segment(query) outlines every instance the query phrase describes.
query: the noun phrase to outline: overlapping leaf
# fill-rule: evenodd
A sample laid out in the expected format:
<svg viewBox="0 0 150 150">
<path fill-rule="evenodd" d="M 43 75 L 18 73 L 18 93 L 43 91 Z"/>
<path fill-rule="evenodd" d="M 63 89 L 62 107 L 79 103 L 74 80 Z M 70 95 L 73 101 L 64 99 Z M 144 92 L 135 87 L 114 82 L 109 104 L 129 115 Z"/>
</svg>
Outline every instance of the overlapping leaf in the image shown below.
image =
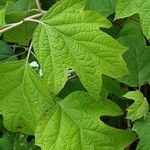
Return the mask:
<svg viewBox="0 0 150 150">
<path fill-rule="evenodd" d="M 137 147 L 137 150 L 149 150 L 150 148 L 150 141 L 149 143 L 150 135 L 150 131 L 149 133 L 150 129 L 150 115 L 144 120 L 140 120 L 135 122 L 133 128 L 133 130 L 139 134 L 139 143 Z"/>
<path fill-rule="evenodd" d="M 127 91 L 128 90 L 124 87 L 125 88 L 121 87 L 121 86 L 119 81 L 115 80 L 112 79 L 112 78 L 105 76 L 103 76 L 103 84 L 102 89 L 100 95 L 106 97 L 108 97 L 108 94 L 112 93 L 118 96 L 118 97 L 122 97 Z"/>
<path fill-rule="evenodd" d="M 111 14 L 115 11 L 116 1 L 114 0 L 86 0 L 85 9 L 90 10 L 94 10 L 99 12 L 106 16 L 110 15 Z"/>
<path fill-rule="evenodd" d="M 44 150 L 88 150 L 109 150 L 107 149 L 115 150 L 119 150 L 123 149 L 133 141 L 136 135 L 136 134 L 131 132 L 113 128 L 105 124 L 99 120 L 99 117 L 105 115 L 117 116 L 122 114 L 122 111 L 112 102 L 105 99 L 101 99 L 97 101 L 89 96 L 86 92 L 74 92 L 67 97 L 61 101 L 57 101 L 57 104 L 51 108 L 51 110 L 45 114 L 44 114 L 39 122 L 35 135 L 36 139 L 36 144 L 40 146 Z"/>
<path fill-rule="evenodd" d="M 63 0 L 56 3 L 43 17 L 40 21 L 39 25 L 33 37 L 34 39 L 34 48 L 37 56 L 41 64 L 45 77 L 53 92 L 57 94 L 62 88 L 64 84 L 67 79 L 67 71 L 71 68 L 75 70 L 81 81 L 90 94 L 97 98 L 99 94 L 101 87 L 102 82 L 101 75 L 105 74 L 114 78 L 117 78 L 127 73 L 126 65 L 122 59 L 122 55 L 126 48 L 124 47 L 115 40 L 105 33 L 101 31 L 99 31 L 99 27 L 110 27 L 110 23 L 106 19 L 95 12 L 83 10 L 84 0 Z"/>
<path fill-rule="evenodd" d="M 13 56 L 14 55 L 13 51 L 8 44 L 0 40 L 0 61 L 12 60 L 16 60 L 16 58 L 17 57 Z"/>
<path fill-rule="evenodd" d="M 17 44 L 18 45 L 24 46 L 28 46 L 31 39 L 32 39 L 32 35 L 36 26 L 36 23 L 27 22 L 19 26 L 18 27 L 8 31 L 4 33 L 3 38 L 6 42 L 12 42 Z"/>
<path fill-rule="evenodd" d="M 149 105 L 146 99 L 141 92 L 137 91 L 131 91 L 133 92 L 129 92 L 124 95 L 125 98 L 131 99 L 135 101 L 132 105 L 128 107 L 127 112 L 128 110 L 127 118 L 133 121 L 134 121 L 141 118 L 142 117 L 146 117 L 148 113 L 149 109 Z"/>
<path fill-rule="evenodd" d="M 16 13 L 20 13 L 24 11 L 28 12 L 29 11 L 31 10 L 29 9 L 36 8 L 36 0 L 16 0 L 14 1 L 7 1 L 7 6 L 8 4 L 7 11 L 7 15 L 10 14 Z"/>
<path fill-rule="evenodd" d="M 141 22 L 144 34 L 149 38 L 150 38 L 150 6 L 149 8 L 150 4 L 150 1 L 148 0 L 119 0 L 117 1 L 116 12 L 116 19 L 127 17 L 137 13 L 140 15 Z"/>
<path fill-rule="evenodd" d="M 45 85 L 43 85 L 43 80 L 40 79 L 35 73 L 25 62 L 26 61 L 21 61 L 19 62 L 12 62 L 4 63 L 0 64 L 0 109 L 1 113 L 3 116 L 4 120 L 4 124 L 6 128 L 12 131 L 21 131 L 26 133 L 31 134 L 33 133 L 37 122 L 42 113 L 46 110 L 48 106 L 52 99 Z"/>
<path fill-rule="evenodd" d="M 150 49 L 146 44 L 146 42 L 140 30 L 139 24 L 135 21 L 131 20 L 128 20 L 125 25 L 121 33 L 122 36 L 118 39 L 121 43 L 130 48 L 125 53 L 123 56 L 123 57 L 127 64 L 130 74 L 126 75 L 120 79 L 120 81 L 130 86 L 136 87 L 150 82 Z"/>
<path fill-rule="evenodd" d="M 24 0 L 26 1 L 22 0 L 1 0 L 0 5 L 0 26 L 5 24 L 5 19 L 7 24 L 7 22 L 10 23 L 9 20 L 9 19 L 11 20 L 16 19 L 20 19 L 26 15 L 32 8 L 36 8 L 37 7 L 36 5 L 36 1 L 34 0 Z"/>
</svg>

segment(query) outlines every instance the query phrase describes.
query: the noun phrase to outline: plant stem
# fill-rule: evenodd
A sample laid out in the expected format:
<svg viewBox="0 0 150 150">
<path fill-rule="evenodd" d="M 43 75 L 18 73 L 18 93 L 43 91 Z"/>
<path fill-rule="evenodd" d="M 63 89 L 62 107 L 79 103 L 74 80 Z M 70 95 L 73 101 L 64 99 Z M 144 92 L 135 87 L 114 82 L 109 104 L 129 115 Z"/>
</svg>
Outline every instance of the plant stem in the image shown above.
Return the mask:
<svg viewBox="0 0 150 150">
<path fill-rule="evenodd" d="M 33 42 L 31 42 L 28 50 L 27 59 L 26 57 L 27 61 L 26 59 L 26 65 L 28 63 L 30 55 L 32 50 L 33 44 Z"/>
<path fill-rule="evenodd" d="M 25 22 L 32 21 L 36 22 L 41 23 L 40 21 L 33 19 L 36 18 L 43 16 L 44 12 L 43 12 L 32 16 L 30 16 L 26 18 L 25 18 L 19 22 L 8 25 L 5 26 L 7 27 L 4 27 L 1 31 L 0 29 L 0 34 L 5 32 L 18 26 L 24 23 Z"/>
<path fill-rule="evenodd" d="M 1 30 L 0 29 L 0 34 L 5 32 L 20 25 L 23 24 L 24 21 L 23 20 L 17 23 L 12 24 L 9 26 Z"/>
<path fill-rule="evenodd" d="M 40 12 L 42 12 L 41 5 L 39 0 L 36 0 L 37 7 Z"/>
<path fill-rule="evenodd" d="M 29 21 L 31 22 L 42 23 L 41 21 L 35 19 L 27 18 L 23 20 L 26 22 Z"/>
</svg>

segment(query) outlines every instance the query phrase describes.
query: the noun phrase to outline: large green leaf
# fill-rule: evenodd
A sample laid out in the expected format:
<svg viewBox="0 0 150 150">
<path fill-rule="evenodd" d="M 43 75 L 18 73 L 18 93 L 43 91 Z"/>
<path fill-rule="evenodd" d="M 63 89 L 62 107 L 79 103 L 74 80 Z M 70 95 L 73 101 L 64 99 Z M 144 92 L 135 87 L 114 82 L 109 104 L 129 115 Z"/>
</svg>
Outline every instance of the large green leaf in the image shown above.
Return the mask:
<svg viewBox="0 0 150 150">
<path fill-rule="evenodd" d="M 116 1 L 114 0 L 86 0 L 85 9 L 90 10 L 94 10 L 99 12 L 106 16 L 110 15 L 111 14 L 115 11 Z"/>
<path fill-rule="evenodd" d="M 139 143 L 137 147 L 137 150 L 149 150 L 150 148 L 150 141 L 149 143 L 150 135 L 150 131 L 149 133 L 150 129 L 150 115 L 144 120 L 140 120 L 135 122 L 133 128 L 133 130 L 139 134 Z"/>
<path fill-rule="evenodd" d="M 148 0 L 119 0 L 117 1 L 116 12 L 116 19 L 127 17 L 137 13 L 140 15 L 141 22 L 144 34 L 149 38 L 150 38 L 150 6 L 149 8 L 150 4 L 150 1 Z"/>
<path fill-rule="evenodd" d="M 63 0 L 58 2 L 44 15 L 39 24 L 33 37 L 34 47 L 37 56 L 41 64 L 45 77 L 53 92 L 57 94 L 61 90 L 65 83 L 67 79 L 67 73 L 68 69 L 73 68 L 79 77 L 81 81 L 90 94 L 97 98 L 100 92 L 101 87 L 102 83 L 101 75 L 105 74 L 114 78 L 117 78 L 127 73 L 126 65 L 122 59 L 122 55 L 127 48 L 124 47 L 115 40 L 105 33 L 101 31 L 99 31 L 99 27 L 110 27 L 110 22 L 96 12 L 88 11 L 83 11 L 84 0 Z"/>
<path fill-rule="evenodd" d="M 88 150 L 119 150 L 123 149 L 129 145 L 134 139 L 136 134 L 131 132 L 113 128 L 107 125 L 100 121 L 99 117 L 105 115 L 117 116 L 122 114 L 122 111 L 115 104 L 110 101 L 105 99 L 101 99 L 97 101 L 90 97 L 87 93 L 83 92 L 74 92 L 67 97 L 61 101 L 57 101 L 57 104 L 51 108 L 51 110 L 44 115 L 42 117 L 37 127 L 35 135 L 36 139 L 36 144 L 42 147 L 43 150 Z"/>
<path fill-rule="evenodd" d="M 134 121 L 141 118 L 142 117 L 146 117 L 148 113 L 149 109 L 149 105 L 146 99 L 140 91 L 131 91 L 133 92 L 129 92 L 124 95 L 124 97 L 130 99 L 134 100 L 134 103 L 130 106 L 128 107 L 127 112 L 128 110 L 127 117 L 127 118 L 133 121 Z"/>
<path fill-rule="evenodd" d="M 22 61 L 18 62 L 12 62 L 4 63 L 0 64 L 0 110 L 3 116 L 4 120 L 4 126 L 8 129 L 12 131 L 21 131 L 26 133 L 31 134 L 34 132 L 36 124 L 38 120 L 41 115 L 47 108 L 52 99 L 46 87 L 43 83 L 43 79 L 42 81 L 39 76 L 35 74 L 35 72 L 27 65 L 25 61 Z"/>
<path fill-rule="evenodd" d="M 128 20 L 125 25 L 121 33 L 122 36 L 119 39 L 120 42 L 124 45 L 130 48 L 128 50 L 123 56 L 123 57 L 127 64 L 130 74 L 126 75 L 120 79 L 120 81 L 130 86 L 135 87 L 140 86 L 148 82 L 150 82 L 150 49 L 146 44 L 146 42 L 142 34 L 141 33 L 139 26 L 139 24 L 134 21 Z"/>
</svg>

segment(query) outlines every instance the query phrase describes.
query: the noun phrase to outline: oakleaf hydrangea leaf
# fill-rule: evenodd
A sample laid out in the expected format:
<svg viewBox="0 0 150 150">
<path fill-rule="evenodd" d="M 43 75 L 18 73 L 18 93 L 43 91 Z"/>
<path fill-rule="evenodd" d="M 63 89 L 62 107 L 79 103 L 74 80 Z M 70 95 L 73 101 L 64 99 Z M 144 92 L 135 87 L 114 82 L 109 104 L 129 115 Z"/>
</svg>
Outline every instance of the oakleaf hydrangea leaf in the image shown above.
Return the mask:
<svg viewBox="0 0 150 150">
<path fill-rule="evenodd" d="M 110 15 L 111 14 L 115 11 L 116 1 L 114 0 L 86 0 L 85 7 L 85 9 L 89 10 L 93 10 L 97 11 L 106 16 Z"/>
<path fill-rule="evenodd" d="M 110 101 L 105 99 L 101 99 L 97 101 L 91 97 L 85 92 L 74 92 L 61 101 L 57 101 L 57 104 L 51 108 L 51 110 L 43 115 L 40 120 L 35 133 L 36 140 L 36 144 L 40 146 L 44 150 L 88 150 L 94 150 L 92 149 L 99 150 L 119 150 L 123 149 L 129 145 L 135 138 L 136 134 L 129 131 L 125 131 L 120 129 L 116 129 L 109 126 L 100 121 L 99 117 L 105 115 L 117 116 L 123 114 L 119 107 Z"/>
<path fill-rule="evenodd" d="M 3 114 L 4 122 L 4 126 L 8 129 L 12 131 L 21 131 L 28 134 L 33 134 L 38 120 L 42 113 L 44 113 L 52 100 L 48 91 L 45 85 L 43 85 L 43 80 L 41 80 L 39 76 L 35 74 L 35 72 L 27 65 L 25 61 L 21 61 L 19 62 L 15 62 L 1 63 L 0 66 L 0 109 L 2 116 Z"/>
<path fill-rule="evenodd" d="M 144 38 L 140 31 L 138 24 L 133 21 L 128 20 L 125 24 L 125 25 L 122 31 L 121 32 L 122 36 L 119 39 L 119 41 L 125 46 L 130 48 L 123 54 L 123 57 L 126 62 L 130 73 L 124 76 L 120 79 L 119 80 L 124 83 L 130 86 L 135 87 L 143 85 L 150 82 L 150 47 L 147 46 Z M 126 35 L 123 35 L 124 34 Z"/>
<path fill-rule="evenodd" d="M 37 24 L 35 23 L 27 22 L 19 26 L 18 27 L 8 31 L 3 34 L 3 37 L 4 41 L 8 42 L 12 42 L 17 44 L 18 45 L 24 46 L 28 46 L 32 37 L 33 32 Z"/>
<path fill-rule="evenodd" d="M 141 118 L 142 117 L 146 117 L 146 116 L 148 113 L 149 109 L 149 105 L 146 99 L 140 91 L 132 91 L 127 93 L 123 96 L 126 98 L 134 100 L 134 103 L 130 106 L 128 107 L 127 112 L 128 110 L 127 117 L 127 118 L 133 121 L 134 121 Z"/>
<path fill-rule="evenodd" d="M 127 73 L 126 65 L 122 58 L 122 54 L 125 52 L 126 48 L 124 47 L 111 37 L 105 33 L 101 31 L 99 31 L 99 27 L 110 27 L 111 23 L 99 14 L 95 12 L 83 10 L 84 4 L 84 0 L 61 0 L 54 5 L 41 19 L 33 37 L 34 46 L 35 52 L 43 69 L 44 75 L 47 81 L 51 88 L 51 91 L 57 94 L 61 90 L 65 83 L 67 79 L 67 71 L 71 68 L 75 70 L 81 81 L 84 86 L 90 94 L 97 98 L 100 92 L 101 87 L 102 83 L 101 75 L 105 74 L 114 78 L 118 78 L 122 76 Z"/>
<path fill-rule="evenodd" d="M 138 13 L 140 17 L 141 23 L 143 30 L 144 34 L 149 38 L 150 38 L 150 6 L 149 8 L 150 4 L 150 1 L 148 0 L 119 0 L 117 1 L 116 12 L 116 19 L 123 18 L 130 16 L 134 14 Z"/>
<path fill-rule="evenodd" d="M 28 11 L 27 12 L 31 10 L 29 9 L 36 8 L 36 0 L 17 0 L 15 1 L 7 1 L 7 15 L 15 13 L 19 13 L 24 11 Z"/>
<path fill-rule="evenodd" d="M 139 137 L 139 142 L 137 147 L 136 150 L 149 150 L 150 148 L 150 141 L 149 143 L 150 135 L 150 131 L 149 133 L 150 129 L 150 116 L 149 114 L 147 118 L 143 120 L 139 120 L 135 122 L 133 126 L 133 130 L 138 133 Z"/>
</svg>

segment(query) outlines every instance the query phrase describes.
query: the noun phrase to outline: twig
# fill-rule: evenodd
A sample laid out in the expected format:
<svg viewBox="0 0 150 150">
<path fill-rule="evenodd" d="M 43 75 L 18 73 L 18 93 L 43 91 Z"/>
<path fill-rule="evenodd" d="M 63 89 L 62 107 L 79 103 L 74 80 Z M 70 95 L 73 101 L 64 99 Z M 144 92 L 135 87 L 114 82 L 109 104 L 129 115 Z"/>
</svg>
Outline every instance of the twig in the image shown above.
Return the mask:
<svg viewBox="0 0 150 150">
<path fill-rule="evenodd" d="M 33 44 L 33 42 L 31 42 L 29 47 L 27 56 L 26 61 L 26 65 L 28 63 L 30 55 L 32 50 Z"/>
<path fill-rule="evenodd" d="M 30 21 L 31 22 L 41 23 L 41 24 L 43 23 L 39 20 L 29 18 L 25 18 L 27 19 L 24 19 L 24 22 Z"/>
<path fill-rule="evenodd" d="M 37 7 L 40 12 L 42 12 L 41 5 L 39 0 L 36 0 Z"/>
<path fill-rule="evenodd" d="M 0 29 L 0 34 L 5 32 L 20 25 L 23 24 L 24 21 L 23 20 L 17 23 L 12 24 L 9 26 L 1 30 Z"/>
<path fill-rule="evenodd" d="M 44 12 L 38 14 L 31 16 L 30 16 L 26 18 L 25 18 L 19 22 L 8 25 L 7 25 L 2 29 L 0 30 L 0 34 L 5 32 L 18 26 L 24 23 L 25 22 L 32 21 L 40 23 L 43 23 L 39 21 L 34 19 L 35 18 L 37 18 L 43 16 Z"/>
</svg>

